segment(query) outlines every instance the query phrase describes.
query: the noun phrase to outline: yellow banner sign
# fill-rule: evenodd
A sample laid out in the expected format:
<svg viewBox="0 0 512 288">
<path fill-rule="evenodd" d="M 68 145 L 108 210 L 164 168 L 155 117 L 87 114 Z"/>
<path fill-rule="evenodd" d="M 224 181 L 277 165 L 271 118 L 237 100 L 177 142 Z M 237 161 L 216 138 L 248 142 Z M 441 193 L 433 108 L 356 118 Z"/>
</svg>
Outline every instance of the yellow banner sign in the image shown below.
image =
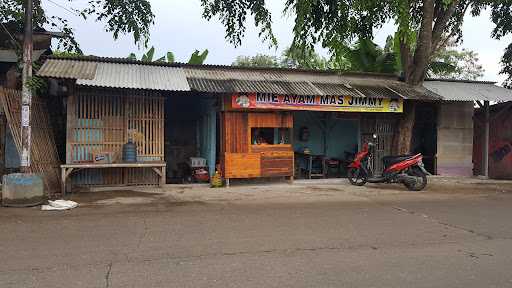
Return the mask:
<svg viewBox="0 0 512 288">
<path fill-rule="evenodd" d="M 239 109 L 267 109 L 290 110 L 334 111 L 343 112 L 380 112 L 403 113 L 403 99 L 378 98 L 343 96 L 321 96 L 281 95 L 262 94 L 250 93 L 240 93 L 232 96 L 232 108 Z"/>
</svg>

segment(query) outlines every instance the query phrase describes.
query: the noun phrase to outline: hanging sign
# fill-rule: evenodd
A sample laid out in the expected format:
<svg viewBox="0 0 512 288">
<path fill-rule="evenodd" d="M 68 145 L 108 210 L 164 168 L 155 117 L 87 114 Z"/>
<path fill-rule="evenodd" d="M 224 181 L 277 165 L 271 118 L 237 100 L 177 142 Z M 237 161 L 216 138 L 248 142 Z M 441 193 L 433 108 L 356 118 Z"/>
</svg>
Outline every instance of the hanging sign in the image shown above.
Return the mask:
<svg viewBox="0 0 512 288">
<path fill-rule="evenodd" d="M 22 127 L 26 127 L 30 125 L 30 106 L 26 105 L 22 105 L 21 108 L 22 108 L 21 113 L 21 117 Z"/>
<path fill-rule="evenodd" d="M 343 112 L 380 112 L 403 113 L 403 99 L 378 98 L 343 96 L 319 96 L 283 95 L 260 94 L 254 93 L 238 93 L 232 96 L 232 108 L 239 109 L 267 109 L 290 110 L 334 111 Z"/>
</svg>

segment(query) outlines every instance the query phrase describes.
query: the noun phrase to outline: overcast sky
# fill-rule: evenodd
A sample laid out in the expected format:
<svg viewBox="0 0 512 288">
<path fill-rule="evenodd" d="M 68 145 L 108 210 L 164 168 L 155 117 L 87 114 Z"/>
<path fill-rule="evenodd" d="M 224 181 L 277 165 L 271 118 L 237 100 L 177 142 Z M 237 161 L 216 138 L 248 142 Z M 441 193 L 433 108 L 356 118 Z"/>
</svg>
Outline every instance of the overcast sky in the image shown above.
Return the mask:
<svg viewBox="0 0 512 288">
<path fill-rule="evenodd" d="M 151 30 L 151 39 L 149 45 L 155 47 L 157 56 L 162 56 L 168 51 L 173 51 L 178 61 L 187 61 L 191 53 L 196 49 L 200 50 L 209 49 L 209 55 L 206 62 L 210 64 L 231 64 L 237 55 L 254 55 L 261 53 L 280 56 L 282 50 L 291 44 L 292 37 L 293 17 L 287 17 L 282 14 L 284 0 L 266 0 L 273 16 L 273 28 L 279 42 L 279 49 L 270 48 L 258 38 L 257 29 L 250 23 L 241 47 L 235 48 L 224 40 L 224 27 L 216 20 L 208 22 L 201 17 L 201 11 L 200 0 L 152 0 L 151 4 L 155 16 L 155 24 Z M 75 30 L 77 40 L 86 55 L 125 57 L 132 52 L 141 55 L 144 49 L 139 50 L 134 44 L 131 36 L 124 36 L 114 42 L 111 34 L 104 31 L 104 24 L 91 21 L 86 21 L 61 7 L 78 8 L 88 0 L 75 0 L 70 4 L 68 0 L 42 0 L 50 15 L 66 16 Z M 499 75 L 500 67 L 500 59 L 506 47 L 512 40 L 510 36 L 499 41 L 489 38 L 493 26 L 488 13 L 483 13 L 486 14 L 476 18 L 467 17 L 463 27 L 464 35 L 464 42 L 461 47 L 476 51 L 485 70 L 484 80 L 497 81 L 501 83 L 506 77 Z M 392 23 L 377 31 L 375 40 L 378 44 L 383 45 L 387 36 L 393 34 L 395 30 Z"/>
</svg>

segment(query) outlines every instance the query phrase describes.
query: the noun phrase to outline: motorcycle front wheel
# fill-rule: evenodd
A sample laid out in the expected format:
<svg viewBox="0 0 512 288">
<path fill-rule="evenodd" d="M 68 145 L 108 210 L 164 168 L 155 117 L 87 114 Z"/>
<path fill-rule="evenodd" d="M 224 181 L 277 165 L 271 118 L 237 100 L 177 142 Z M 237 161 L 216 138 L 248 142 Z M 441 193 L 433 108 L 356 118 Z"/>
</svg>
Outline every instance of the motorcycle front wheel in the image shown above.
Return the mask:
<svg viewBox="0 0 512 288">
<path fill-rule="evenodd" d="M 412 182 L 404 182 L 404 184 L 408 190 L 413 191 L 420 191 L 424 189 L 426 187 L 427 183 L 427 176 L 420 168 L 416 167 L 412 167 L 408 175 L 414 177 L 416 181 Z"/>
<path fill-rule="evenodd" d="M 366 184 L 367 180 L 367 176 L 363 169 L 357 168 L 351 168 L 347 171 L 347 175 L 349 182 L 353 185 L 358 186 L 362 186 Z"/>
</svg>

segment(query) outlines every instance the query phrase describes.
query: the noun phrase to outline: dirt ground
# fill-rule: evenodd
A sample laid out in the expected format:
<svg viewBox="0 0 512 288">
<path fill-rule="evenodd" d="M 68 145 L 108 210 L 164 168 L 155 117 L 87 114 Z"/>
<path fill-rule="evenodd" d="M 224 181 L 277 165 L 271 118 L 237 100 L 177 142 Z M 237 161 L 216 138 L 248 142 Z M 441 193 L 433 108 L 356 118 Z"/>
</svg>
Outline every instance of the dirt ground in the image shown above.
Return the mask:
<svg viewBox="0 0 512 288">
<path fill-rule="evenodd" d="M 83 206 L 96 205 L 129 204 L 168 203 L 203 202 L 281 202 L 301 202 L 334 200 L 339 201 L 365 201 L 368 197 L 395 198 L 393 197 L 439 198 L 473 196 L 506 193 L 512 193 L 512 181 L 485 180 L 474 178 L 460 178 L 431 176 L 426 190 L 419 192 L 410 192 L 403 185 L 395 184 L 368 184 L 362 188 L 350 185 L 346 179 L 295 180 L 292 185 L 286 182 L 260 183 L 236 183 L 228 188 L 211 188 L 206 184 L 180 185 L 167 185 L 163 187 L 132 187 L 114 188 L 110 187 L 96 188 L 88 192 L 75 192 L 65 197 L 79 203 Z"/>
</svg>

